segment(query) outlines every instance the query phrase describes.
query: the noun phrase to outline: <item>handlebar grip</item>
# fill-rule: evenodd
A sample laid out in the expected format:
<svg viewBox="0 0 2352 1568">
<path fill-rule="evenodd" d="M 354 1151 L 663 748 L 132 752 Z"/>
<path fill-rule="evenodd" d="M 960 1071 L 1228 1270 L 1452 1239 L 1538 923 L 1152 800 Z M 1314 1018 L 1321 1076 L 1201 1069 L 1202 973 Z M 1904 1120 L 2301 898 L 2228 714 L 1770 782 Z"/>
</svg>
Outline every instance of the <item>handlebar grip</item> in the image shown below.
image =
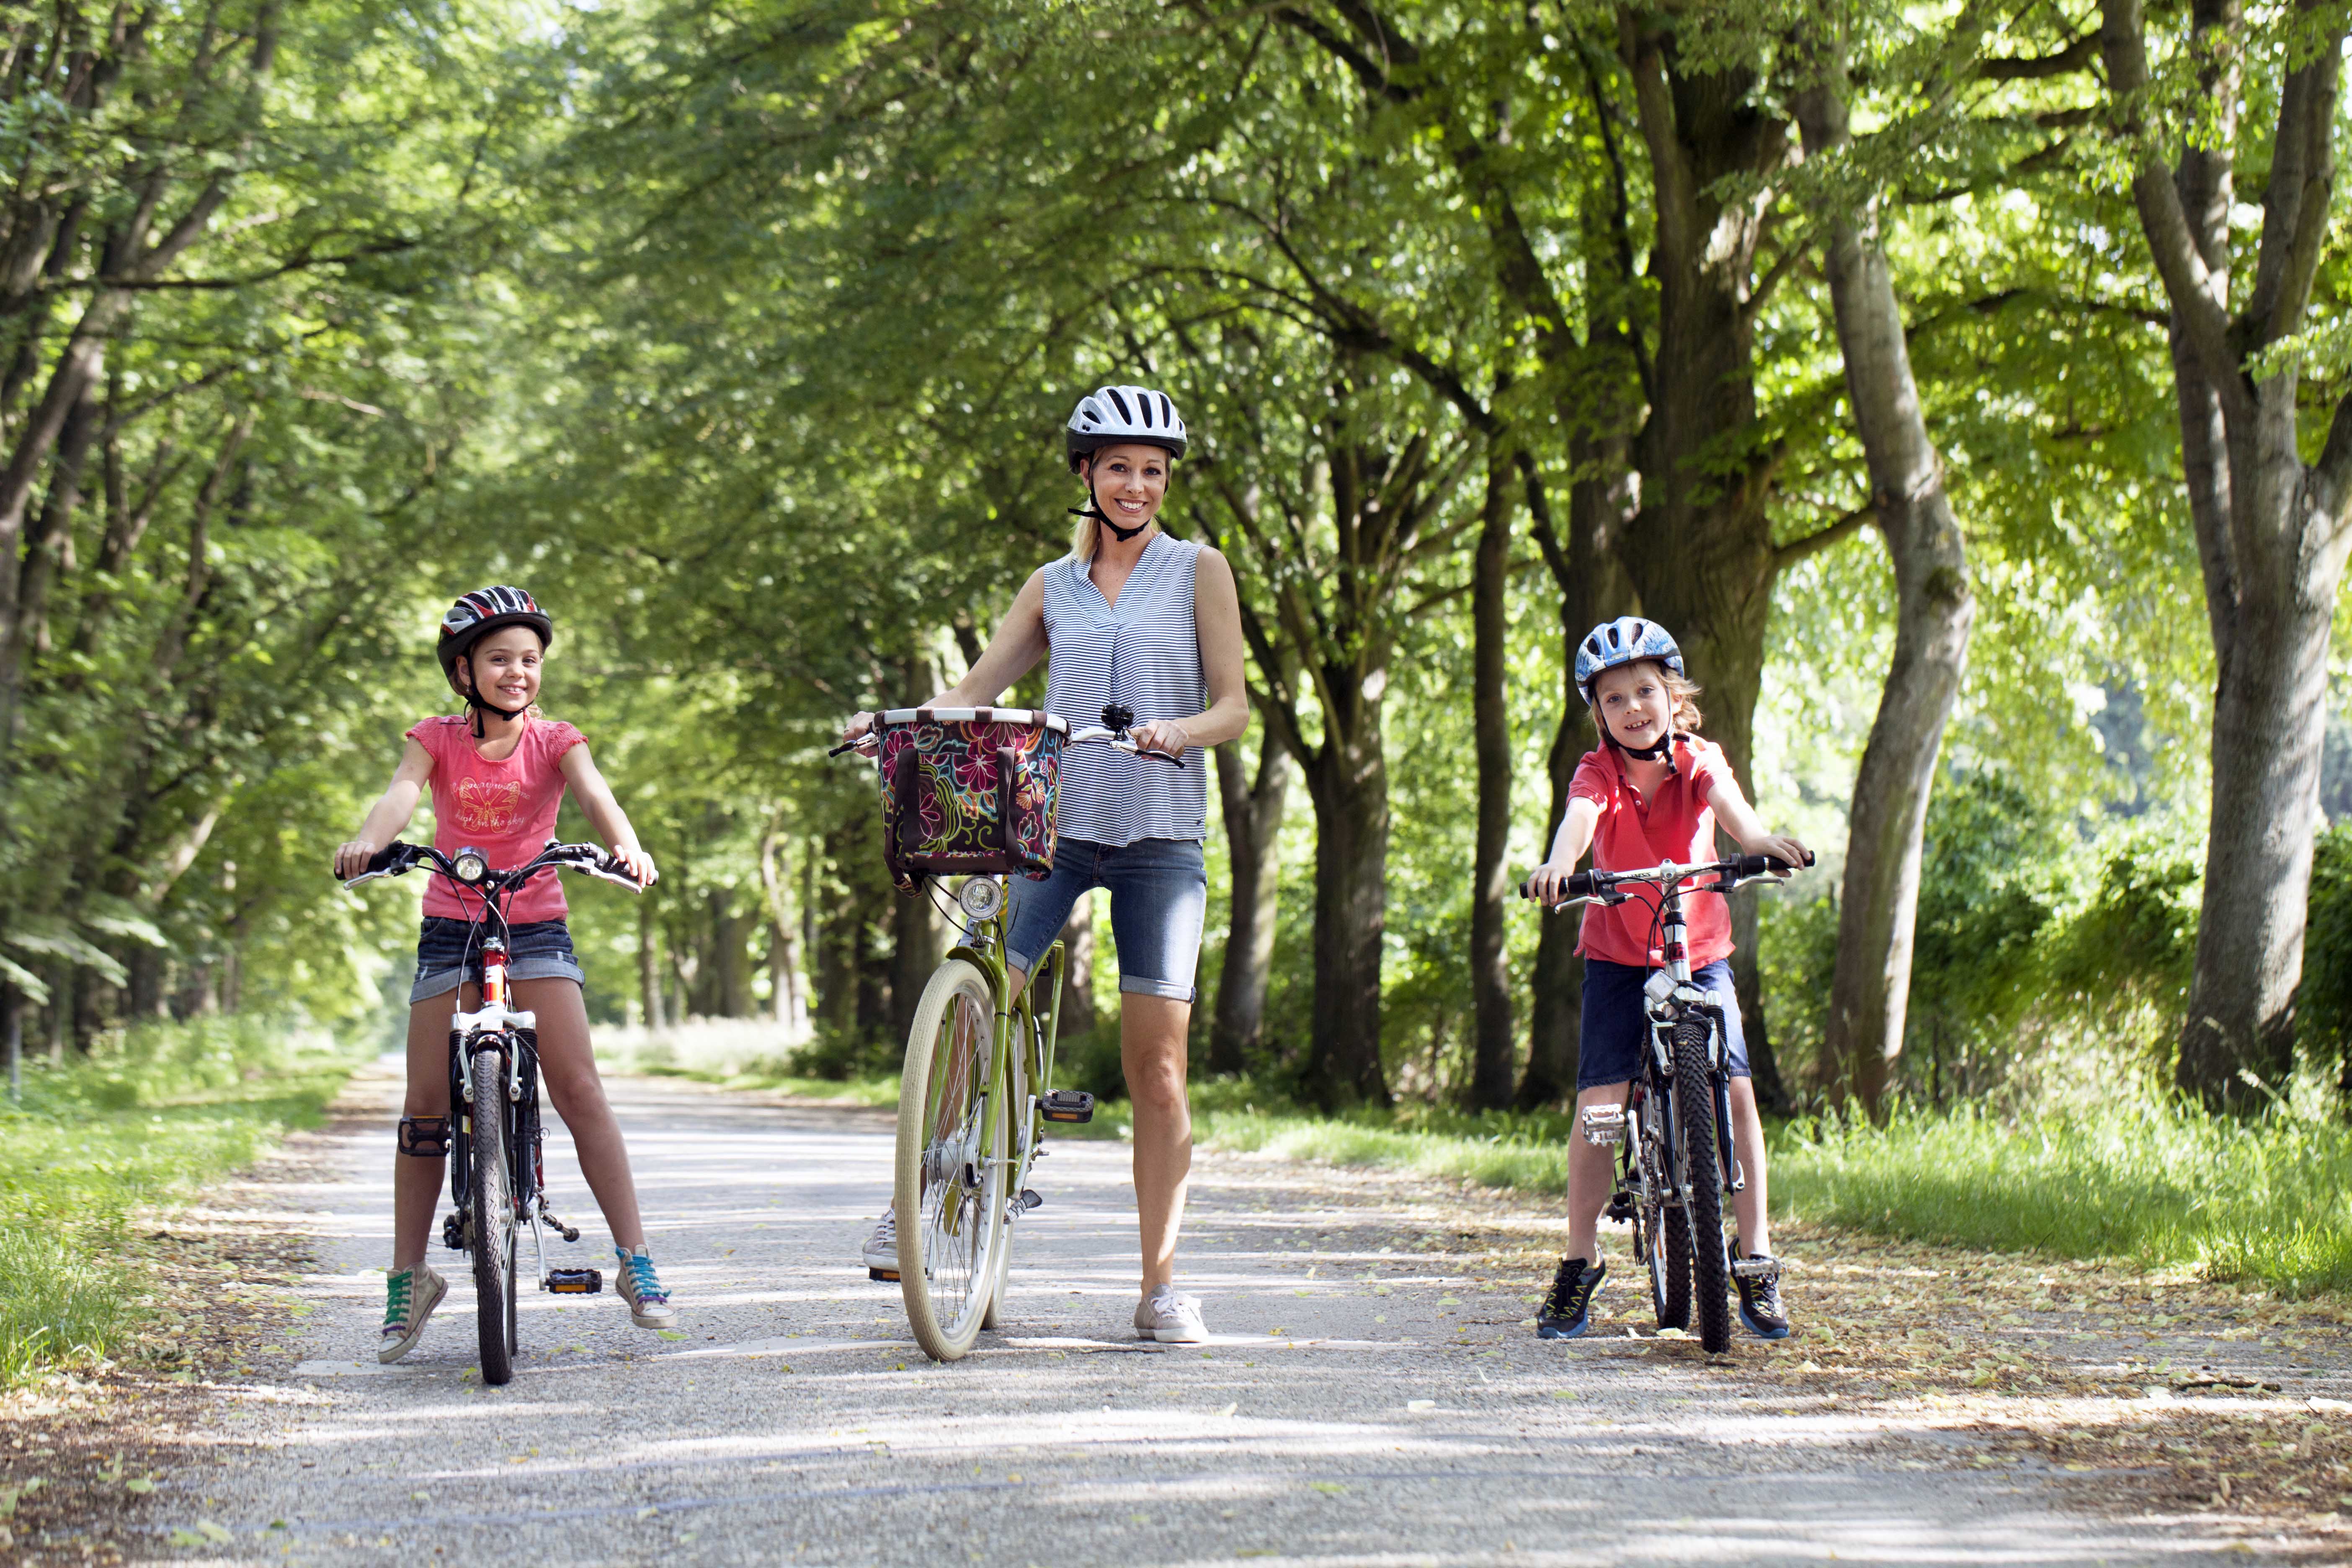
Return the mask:
<svg viewBox="0 0 2352 1568">
<path fill-rule="evenodd" d="M 828 750 L 826 755 L 828 759 L 839 756 L 845 752 L 858 750 L 865 742 L 866 737 L 861 737 L 856 740 L 845 742 Z"/>
<path fill-rule="evenodd" d="M 1595 885 L 1592 874 L 1589 872 L 1575 872 L 1570 877 L 1562 896 L 1564 900 L 1597 897 L 1601 891 Z M 1519 896 L 1523 899 L 1534 898 L 1531 882 L 1522 881 L 1518 886 Z"/>
<path fill-rule="evenodd" d="M 1742 879 L 1753 877 L 1790 873 L 1800 868 L 1777 857 L 1752 855 L 1738 858 L 1736 877 Z M 1816 863 L 1817 857 L 1811 851 L 1806 851 L 1802 867 L 1809 868 Z"/>
</svg>

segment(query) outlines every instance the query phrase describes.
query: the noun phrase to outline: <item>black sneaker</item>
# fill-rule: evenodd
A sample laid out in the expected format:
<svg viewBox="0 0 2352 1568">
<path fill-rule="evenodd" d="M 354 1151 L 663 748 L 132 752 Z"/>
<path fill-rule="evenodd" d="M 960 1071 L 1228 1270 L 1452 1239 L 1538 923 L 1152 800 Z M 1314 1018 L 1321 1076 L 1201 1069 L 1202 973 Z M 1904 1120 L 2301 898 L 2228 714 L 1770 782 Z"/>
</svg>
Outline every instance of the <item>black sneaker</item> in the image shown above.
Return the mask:
<svg viewBox="0 0 2352 1568">
<path fill-rule="evenodd" d="M 1740 1318 L 1751 1333 L 1767 1340 L 1784 1340 L 1791 1331 L 1780 1294 L 1780 1266 L 1777 1259 L 1762 1254 L 1749 1254 L 1748 1262 L 1770 1265 L 1769 1272 L 1752 1278 L 1732 1275 L 1740 1299 Z M 1737 1243 L 1728 1243 L 1727 1256 L 1736 1270 L 1740 1261 Z"/>
<path fill-rule="evenodd" d="M 1590 1328 L 1591 1303 L 1608 1270 L 1605 1263 L 1590 1267 L 1584 1258 L 1563 1258 L 1538 1315 L 1538 1337 L 1548 1340 L 1580 1337 Z"/>
</svg>

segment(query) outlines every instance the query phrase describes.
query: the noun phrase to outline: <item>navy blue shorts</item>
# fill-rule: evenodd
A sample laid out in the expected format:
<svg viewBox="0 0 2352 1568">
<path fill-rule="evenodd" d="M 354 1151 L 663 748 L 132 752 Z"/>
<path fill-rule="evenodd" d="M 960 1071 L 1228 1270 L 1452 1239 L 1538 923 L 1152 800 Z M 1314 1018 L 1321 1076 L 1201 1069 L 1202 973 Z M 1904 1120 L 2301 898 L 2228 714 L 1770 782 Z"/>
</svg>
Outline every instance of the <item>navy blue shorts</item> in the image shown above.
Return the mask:
<svg viewBox="0 0 2352 1568">
<path fill-rule="evenodd" d="M 423 920 L 417 951 L 416 973 L 410 998 L 412 1005 L 481 980 L 479 953 L 472 950 L 470 933 L 476 929 L 467 921 L 428 916 Z M 558 921 L 519 923 L 508 929 L 509 976 L 512 980 L 568 979 L 584 985 L 584 972 L 575 954 L 566 921 Z"/>
<path fill-rule="evenodd" d="M 1639 1076 L 1651 1033 L 1643 991 L 1652 969 L 1587 957 L 1584 965 L 1578 1089 L 1628 1082 Z M 1730 1077 L 1752 1077 L 1728 961 L 1719 959 L 1695 971 L 1692 983 L 1713 996 L 1723 1007 Z"/>
</svg>

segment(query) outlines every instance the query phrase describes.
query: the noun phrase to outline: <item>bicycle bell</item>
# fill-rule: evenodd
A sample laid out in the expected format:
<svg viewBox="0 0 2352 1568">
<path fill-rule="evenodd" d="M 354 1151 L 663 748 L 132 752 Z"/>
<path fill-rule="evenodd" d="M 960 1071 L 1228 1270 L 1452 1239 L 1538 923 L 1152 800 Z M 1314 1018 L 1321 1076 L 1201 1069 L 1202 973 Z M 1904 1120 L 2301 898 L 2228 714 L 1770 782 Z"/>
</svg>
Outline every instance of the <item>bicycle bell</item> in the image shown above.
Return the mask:
<svg viewBox="0 0 2352 1568">
<path fill-rule="evenodd" d="M 1002 885 L 992 877 L 977 876 L 967 879 L 958 893 L 958 902 L 966 914 L 974 921 L 984 921 L 995 915 L 1004 903 L 1004 894 Z"/>
<path fill-rule="evenodd" d="M 1131 726 L 1134 721 L 1134 714 L 1129 707 L 1113 701 L 1104 707 L 1101 716 L 1103 727 L 1118 734 L 1124 734 Z"/>
</svg>

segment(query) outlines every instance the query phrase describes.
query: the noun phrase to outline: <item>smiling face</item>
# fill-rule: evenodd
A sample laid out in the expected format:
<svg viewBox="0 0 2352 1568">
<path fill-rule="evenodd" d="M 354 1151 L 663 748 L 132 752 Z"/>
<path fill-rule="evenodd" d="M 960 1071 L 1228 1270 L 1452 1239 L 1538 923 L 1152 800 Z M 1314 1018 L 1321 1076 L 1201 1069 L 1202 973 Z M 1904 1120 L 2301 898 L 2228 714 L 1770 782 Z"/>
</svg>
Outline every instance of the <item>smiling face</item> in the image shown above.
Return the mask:
<svg viewBox="0 0 2352 1568">
<path fill-rule="evenodd" d="M 1100 510 L 1123 528 L 1139 528 L 1155 517 L 1165 498 L 1171 471 L 1168 453 L 1159 447 L 1141 444 L 1125 444 L 1102 447 L 1085 464 L 1085 474 Z"/>
<path fill-rule="evenodd" d="M 508 626 L 489 633 L 475 644 L 467 656 L 457 659 L 454 673 L 461 692 L 465 689 L 469 666 L 486 700 L 511 712 L 534 703 L 540 689 L 544 649 L 535 631 L 525 626 Z"/>
<path fill-rule="evenodd" d="M 1643 750 L 1655 746 L 1667 734 L 1673 700 L 1661 668 L 1654 660 L 1643 660 L 1601 670 L 1592 682 L 1595 710 L 1611 735 L 1628 749 Z"/>
</svg>

